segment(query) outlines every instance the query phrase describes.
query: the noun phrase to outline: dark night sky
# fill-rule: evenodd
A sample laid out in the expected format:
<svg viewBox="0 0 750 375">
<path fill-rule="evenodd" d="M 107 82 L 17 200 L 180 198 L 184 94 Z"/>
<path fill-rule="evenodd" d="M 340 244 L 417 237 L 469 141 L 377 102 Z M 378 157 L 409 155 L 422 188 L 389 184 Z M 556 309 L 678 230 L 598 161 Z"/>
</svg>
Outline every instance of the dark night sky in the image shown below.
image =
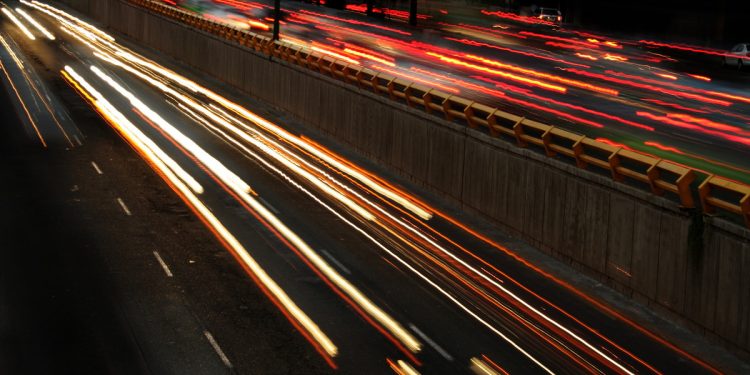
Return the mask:
<svg viewBox="0 0 750 375">
<path fill-rule="evenodd" d="M 537 0 L 519 0 L 518 4 L 533 4 L 559 7 L 563 12 L 568 22 L 574 22 L 604 31 L 617 32 L 625 32 L 637 35 L 651 36 L 668 38 L 672 40 L 722 47 L 726 47 L 739 42 L 750 41 L 750 1 L 744 0 L 681 1 L 673 0 Z"/>
<path fill-rule="evenodd" d="M 750 0 L 705 0 L 701 1 L 655 0 L 418 0 L 422 10 L 466 6 L 496 8 L 513 8 L 518 9 L 532 5 L 560 8 L 567 22 L 574 23 L 603 32 L 626 33 L 634 37 L 661 38 L 673 41 L 710 46 L 718 48 L 727 48 L 739 42 L 750 42 Z M 407 10 L 409 0 L 374 0 L 374 5 Z M 363 1 L 343 0 L 349 3 L 360 3 Z"/>
</svg>

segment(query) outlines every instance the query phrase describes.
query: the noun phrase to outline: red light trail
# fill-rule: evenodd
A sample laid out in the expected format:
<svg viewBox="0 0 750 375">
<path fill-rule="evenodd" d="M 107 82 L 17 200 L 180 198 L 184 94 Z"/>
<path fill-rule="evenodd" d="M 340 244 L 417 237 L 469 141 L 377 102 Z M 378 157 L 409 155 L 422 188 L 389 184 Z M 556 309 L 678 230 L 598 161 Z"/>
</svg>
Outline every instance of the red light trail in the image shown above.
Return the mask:
<svg viewBox="0 0 750 375">
<path fill-rule="evenodd" d="M 449 37 L 445 37 L 446 40 L 448 40 L 472 46 L 483 47 L 489 48 L 521 55 L 545 60 L 579 67 L 587 69 L 591 67 L 586 65 L 572 62 L 561 59 L 556 58 L 532 53 L 485 43 L 471 40 L 465 38 L 461 39 Z"/>
<path fill-rule="evenodd" d="M 700 95 L 671 90 L 651 85 L 642 84 L 635 82 L 617 78 L 595 73 L 592 73 L 575 69 L 565 68 L 564 70 L 577 74 L 593 78 L 597 78 L 605 81 L 612 82 L 642 89 L 658 92 L 669 95 L 691 99 L 704 103 L 726 106 L 730 106 L 732 103 L 727 101 L 715 99 Z"/>
</svg>

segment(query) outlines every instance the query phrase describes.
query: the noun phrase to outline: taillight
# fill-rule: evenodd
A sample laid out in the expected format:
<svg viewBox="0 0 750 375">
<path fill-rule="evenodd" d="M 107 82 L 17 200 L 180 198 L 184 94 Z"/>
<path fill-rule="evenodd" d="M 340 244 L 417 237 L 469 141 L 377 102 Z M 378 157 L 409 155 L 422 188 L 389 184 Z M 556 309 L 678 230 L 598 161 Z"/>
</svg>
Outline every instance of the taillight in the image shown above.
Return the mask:
<svg viewBox="0 0 750 375">
<path fill-rule="evenodd" d="M 539 19 L 543 19 L 543 15 L 539 15 L 538 17 Z"/>
</svg>

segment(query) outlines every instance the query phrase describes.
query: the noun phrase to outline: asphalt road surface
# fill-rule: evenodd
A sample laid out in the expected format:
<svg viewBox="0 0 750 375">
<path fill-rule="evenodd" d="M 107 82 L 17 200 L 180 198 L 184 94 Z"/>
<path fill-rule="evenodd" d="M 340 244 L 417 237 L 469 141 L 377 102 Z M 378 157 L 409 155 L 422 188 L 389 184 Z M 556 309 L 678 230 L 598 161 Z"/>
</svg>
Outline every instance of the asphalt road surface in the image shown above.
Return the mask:
<svg viewBox="0 0 750 375">
<path fill-rule="evenodd" d="M 22 6 L 50 35 L 26 22 L 33 40 L 5 16 L 0 33 L 0 56 L 7 103 L 20 120 L 11 121 L 10 111 L 4 110 L 3 162 L 9 175 L 2 229 L 7 231 L 2 291 L 12 324 L 0 321 L 4 342 L 0 365 L 44 374 L 65 367 L 90 373 L 327 373 L 337 369 L 344 373 L 556 373 L 716 372 L 719 366 L 741 372 L 745 365 L 710 350 L 693 336 L 669 336 L 643 320 L 609 305 L 609 299 L 525 261 L 525 253 L 501 236 L 475 232 L 475 219 L 455 217 L 455 211 L 430 203 L 435 201 L 333 146 L 326 148 L 276 113 L 237 98 L 208 81 L 198 82 L 183 68 L 126 43 L 57 8 L 36 2 Z"/>
</svg>

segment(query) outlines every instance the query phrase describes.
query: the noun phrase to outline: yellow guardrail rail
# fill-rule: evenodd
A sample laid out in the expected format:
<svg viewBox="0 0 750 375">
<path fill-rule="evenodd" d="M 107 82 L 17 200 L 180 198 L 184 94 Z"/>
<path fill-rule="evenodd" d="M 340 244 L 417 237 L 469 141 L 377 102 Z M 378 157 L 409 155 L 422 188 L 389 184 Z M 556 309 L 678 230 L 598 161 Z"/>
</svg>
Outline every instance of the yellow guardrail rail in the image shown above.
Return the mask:
<svg viewBox="0 0 750 375">
<path fill-rule="evenodd" d="M 717 209 L 741 216 L 750 228 L 750 186 L 713 175 L 705 177 L 696 191 L 692 186 L 698 172 L 680 164 L 611 145 L 550 125 L 527 119 L 480 103 L 390 75 L 344 61 L 308 48 L 282 41 L 274 41 L 265 36 L 208 20 L 199 15 L 152 0 L 127 0 L 132 3 L 195 28 L 291 63 L 391 98 L 414 108 L 422 108 L 428 113 L 443 116 L 446 120 L 462 122 L 474 129 L 486 129 L 492 137 L 510 137 L 521 147 L 531 146 L 543 149 L 548 156 L 562 156 L 573 160 L 578 167 L 585 168 L 591 166 L 608 171 L 615 181 L 639 183 L 648 187 L 653 194 L 660 196 L 670 193 L 676 197 L 683 208 L 695 208 L 694 196 L 699 196 L 704 214 L 714 214 Z"/>
</svg>

